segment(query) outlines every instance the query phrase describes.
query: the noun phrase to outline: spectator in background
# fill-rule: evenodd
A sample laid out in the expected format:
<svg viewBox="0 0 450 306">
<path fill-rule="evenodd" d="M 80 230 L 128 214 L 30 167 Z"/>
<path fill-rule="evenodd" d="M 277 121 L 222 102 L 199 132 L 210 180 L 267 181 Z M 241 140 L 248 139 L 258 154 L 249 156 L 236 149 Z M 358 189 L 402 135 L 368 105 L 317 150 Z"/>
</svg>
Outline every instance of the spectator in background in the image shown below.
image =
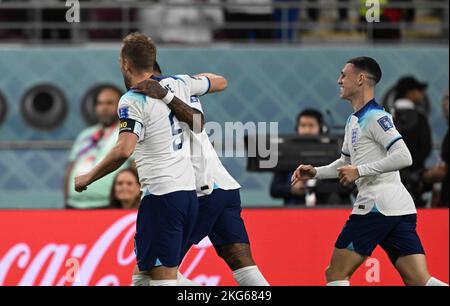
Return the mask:
<svg viewBox="0 0 450 306">
<path fill-rule="evenodd" d="M 214 28 L 223 24 L 223 10 L 218 6 L 210 6 L 207 4 L 218 4 L 220 0 L 168 0 L 155 5 L 148 9 L 143 9 L 139 10 L 142 32 L 148 34 L 165 43 L 189 43 L 187 44 L 202 43 L 206 44 L 212 42 L 214 38 Z M 159 27 L 159 31 L 155 29 Z"/>
<path fill-rule="evenodd" d="M 394 111 L 394 104 L 398 95 L 397 88 L 397 84 L 396 84 L 390 88 L 384 95 L 382 99 L 382 105 L 388 112 L 393 113 Z M 428 117 L 430 115 L 431 111 L 431 103 L 429 98 L 427 94 L 425 94 L 424 100 L 418 104 L 416 104 L 416 109 L 424 114 Z"/>
<path fill-rule="evenodd" d="M 300 13 L 299 4 L 300 0 L 274 0 L 275 2 L 284 3 L 288 3 L 293 7 L 285 8 L 275 8 L 274 15 L 275 20 L 277 23 L 276 38 L 285 41 L 293 41 L 296 37 L 297 32 L 298 32 L 295 28 L 299 21 L 299 17 Z"/>
<path fill-rule="evenodd" d="M 436 166 L 423 172 L 423 179 L 427 184 L 442 183 L 438 196 L 433 196 L 432 201 L 432 207 L 449 207 L 449 173 L 448 169 L 449 153 L 449 135 L 448 130 L 444 138 L 441 148 L 441 159 Z M 442 108 L 448 125 L 449 122 L 449 92 L 447 91 L 443 99 L 442 104 Z M 433 191 L 433 195 L 437 194 Z"/>
<path fill-rule="evenodd" d="M 140 203 L 141 193 L 139 179 L 138 174 L 136 170 L 132 168 L 127 168 L 119 171 L 115 177 L 111 188 L 109 206 L 110 208 L 125 209 L 137 209 Z"/>
<path fill-rule="evenodd" d="M 396 85 L 397 91 L 397 96 L 394 103 L 393 118 L 396 126 L 403 138 L 412 155 L 413 163 L 411 167 L 401 170 L 400 173 L 403 183 L 413 197 L 417 207 L 423 207 L 426 203 L 422 198 L 423 188 L 422 179 L 422 173 L 425 168 L 425 162 L 432 149 L 432 136 L 430 127 L 427 116 L 423 112 L 418 109 L 418 105 L 424 101 L 427 85 L 410 76 L 407 76 L 400 79 Z"/>
<path fill-rule="evenodd" d="M 274 12 L 272 2 L 272 0 L 226 0 L 227 7 L 226 5 L 224 16 L 226 25 L 230 23 L 247 23 L 244 28 L 236 29 L 226 29 L 225 34 L 226 38 L 232 40 L 246 40 L 250 41 L 259 40 L 269 40 L 274 38 L 274 30 L 271 28 L 252 28 L 251 23 L 266 23 L 270 26 L 273 25 L 274 17 Z"/>
<path fill-rule="evenodd" d="M 114 87 L 105 87 L 99 90 L 95 100 L 95 110 L 99 123 L 82 131 L 76 139 L 71 150 L 68 164 L 66 170 L 64 186 L 65 202 L 67 208 L 84 209 L 107 208 L 109 203 L 109 192 L 111 188 L 114 177 L 116 173 L 112 173 L 104 178 L 92 184 L 89 189 L 82 193 L 75 192 L 73 184 L 68 183 L 74 181 L 75 176 L 88 172 L 103 158 L 116 143 L 118 137 L 119 123 L 117 112 L 118 103 L 122 94 L 120 90 Z M 122 168 L 126 168 L 130 166 L 130 162 L 126 162 Z"/>
<path fill-rule="evenodd" d="M 21 22 L 24 23 L 30 21 L 30 13 L 25 9 L 1 9 L 1 2 L 5 3 L 9 3 L 13 2 L 13 0 L 4 0 L 0 2 L 0 23 L 17 23 Z M 14 29 L 0 29 L 0 40 L 10 40 L 23 39 L 30 35 L 29 34 L 30 30 L 18 26 Z M 14 0 L 17 3 L 25 2 L 28 0 Z"/>
<path fill-rule="evenodd" d="M 49 0 L 45 1 L 39 1 L 42 3 L 49 3 L 58 4 L 54 2 L 60 2 L 57 6 L 63 8 L 53 8 L 51 7 L 47 8 L 43 8 L 40 14 L 43 22 L 42 37 L 43 40 L 60 41 L 67 40 L 71 39 L 71 31 L 69 25 L 66 20 L 66 14 L 67 8 L 63 7 L 66 0 L 55 0 L 57 1 Z M 60 27 L 54 27 L 48 26 L 48 23 L 59 23 L 63 25 Z M 35 16 L 33 17 L 37 19 L 39 17 Z M 38 12 L 35 13 L 38 14 Z"/>
<path fill-rule="evenodd" d="M 414 9 L 404 9 L 400 8 L 386 7 L 387 4 L 405 3 L 410 2 L 411 4 L 411 0 L 379 0 L 380 8 L 378 13 L 380 16 L 380 23 L 372 23 L 373 28 L 369 27 L 366 18 L 366 13 L 368 9 L 366 0 L 360 0 L 360 22 L 361 28 L 369 31 L 369 38 L 373 40 L 382 42 L 387 41 L 397 41 L 401 39 L 401 34 L 400 23 L 404 21 L 411 23 L 413 21 L 415 13 Z"/>
<path fill-rule="evenodd" d="M 338 3 L 343 6 L 338 8 L 338 17 L 337 21 L 335 25 L 335 30 L 338 31 L 349 31 L 351 30 L 348 25 L 349 19 L 349 7 L 348 9 L 349 4 L 349 0 L 338 0 Z"/>
<path fill-rule="evenodd" d="M 300 181 L 291 187 L 291 178 L 293 171 L 288 172 L 281 172 L 275 173 L 271 185 L 271 196 L 275 198 L 283 198 L 285 205 L 293 205 L 306 204 L 305 197 L 307 190 L 308 182 Z M 350 195 L 354 186 L 344 187 L 340 185 L 338 180 L 330 180 L 329 182 L 325 181 L 318 181 L 316 187 L 314 188 L 317 201 L 317 204 L 350 204 Z M 297 123 L 296 132 L 301 136 L 316 136 L 327 133 L 326 126 L 323 121 L 323 117 L 321 113 L 313 109 L 304 109 L 297 117 Z"/>
<path fill-rule="evenodd" d="M 113 28 L 97 27 L 91 27 L 87 29 L 87 34 L 91 40 L 110 40 L 115 41 L 123 37 L 123 28 L 136 21 L 136 9 L 120 7 L 120 2 L 130 2 L 127 0 L 120 0 L 116 7 L 106 7 L 86 10 L 86 19 L 93 23 L 106 24 L 116 23 L 119 25 Z M 131 32 L 136 30 L 135 28 L 129 27 L 126 32 Z M 103 1 L 111 3 L 111 1 L 103 0 Z M 102 2 L 97 0 L 97 4 Z M 83 4 L 81 2 L 81 8 L 83 8 Z"/>
</svg>

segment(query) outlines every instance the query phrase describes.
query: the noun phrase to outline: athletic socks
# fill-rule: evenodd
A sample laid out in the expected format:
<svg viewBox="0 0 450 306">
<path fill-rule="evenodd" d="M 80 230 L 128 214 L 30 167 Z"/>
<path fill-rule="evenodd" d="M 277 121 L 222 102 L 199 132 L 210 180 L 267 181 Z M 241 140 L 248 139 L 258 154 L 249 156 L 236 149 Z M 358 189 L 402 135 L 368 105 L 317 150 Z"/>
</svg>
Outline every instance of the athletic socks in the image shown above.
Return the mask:
<svg viewBox="0 0 450 306">
<path fill-rule="evenodd" d="M 350 282 L 347 280 L 340 280 L 338 281 L 334 281 L 327 283 L 327 286 L 350 286 Z"/>
<path fill-rule="evenodd" d="M 233 271 L 233 276 L 236 282 L 241 286 L 270 286 L 269 284 L 261 273 L 256 265 L 252 266 L 250 266 L 239 269 Z"/>
<path fill-rule="evenodd" d="M 178 286 L 202 286 L 202 285 L 183 276 L 183 274 L 178 271 L 177 274 L 177 278 Z"/>
<path fill-rule="evenodd" d="M 150 280 L 150 286 L 177 286 L 177 280 Z"/>
<path fill-rule="evenodd" d="M 150 278 L 148 275 L 142 274 L 138 274 L 136 275 L 132 275 L 132 286 L 150 286 Z"/>
<path fill-rule="evenodd" d="M 151 280 L 150 276 L 143 274 L 139 274 L 135 275 L 132 275 L 132 286 L 150 286 L 150 282 Z M 179 272 L 177 274 L 177 282 L 178 286 L 201 286 L 201 284 L 195 282 L 185 277 Z"/>
<path fill-rule="evenodd" d="M 426 286 L 449 286 L 449 285 L 433 277 L 431 277 L 427 282 L 425 285 Z"/>
</svg>

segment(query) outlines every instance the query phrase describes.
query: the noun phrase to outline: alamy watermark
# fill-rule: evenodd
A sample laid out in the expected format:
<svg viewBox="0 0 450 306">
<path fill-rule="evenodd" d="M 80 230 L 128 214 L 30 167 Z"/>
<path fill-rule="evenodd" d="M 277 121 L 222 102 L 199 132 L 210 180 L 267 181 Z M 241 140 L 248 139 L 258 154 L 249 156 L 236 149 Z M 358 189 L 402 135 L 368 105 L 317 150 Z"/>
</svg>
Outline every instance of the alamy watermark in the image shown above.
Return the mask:
<svg viewBox="0 0 450 306">
<path fill-rule="evenodd" d="M 219 157 L 261 157 L 259 164 L 260 168 L 270 169 L 276 167 L 278 163 L 278 142 L 270 140 L 278 138 L 278 122 L 226 122 L 222 125 L 217 122 L 212 121 L 204 123 L 204 131 L 209 136 L 209 140 L 212 144 L 216 152 Z M 197 145 L 194 141 L 191 150 L 192 157 L 201 157 L 204 153 L 204 143 Z M 202 130 L 200 126 L 200 115 L 194 113 L 193 128 L 193 133 L 197 135 L 197 139 L 201 138 L 200 134 Z M 177 127 L 175 129 L 181 128 L 184 130 L 189 130 L 188 124 L 181 122 L 176 122 Z M 248 135 L 248 142 L 245 144 L 245 136 Z M 178 138 L 173 139 L 179 142 Z"/>
<path fill-rule="evenodd" d="M 66 18 L 67 23 L 79 23 L 80 21 L 80 4 L 78 0 L 66 0 L 65 6 L 70 8 L 66 11 L 65 19 Z"/>
<path fill-rule="evenodd" d="M 379 283 L 380 281 L 380 263 L 378 259 L 374 258 L 368 258 L 365 263 L 365 266 L 369 268 L 366 272 L 365 277 L 366 281 L 369 283 Z"/>
<path fill-rule="evenodd" d="M 365 6 L 367 9 L 365 17 L 366 17 L 366 21 L 369 23 L 380 22 L 380 1 L 378 0 L 366 0 L 365 5 Z"/>
<path fill-rule="evenodd" d="M 79 260 L 76 258 L 70 258 L 66 260 L 65 265 L 68 268 L 65 274 L 65 280 L 69 283 L 75 283 L 80 282 L 80 278 L 79 274 L 80 266 Z"/>
</svg>

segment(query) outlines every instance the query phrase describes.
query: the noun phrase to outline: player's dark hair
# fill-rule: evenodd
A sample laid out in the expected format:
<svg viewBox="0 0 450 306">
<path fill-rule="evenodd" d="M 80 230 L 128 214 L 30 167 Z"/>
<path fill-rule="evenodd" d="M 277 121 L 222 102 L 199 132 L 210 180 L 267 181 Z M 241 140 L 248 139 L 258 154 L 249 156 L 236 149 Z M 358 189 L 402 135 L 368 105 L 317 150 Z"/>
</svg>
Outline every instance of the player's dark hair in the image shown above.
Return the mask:
<svg viewBox="0 0 450 306">
<path fill-rule="evenodd" d="M 139 183 L 139 179 L 137 171 L 133 168 L 126 168 L 118 172 L 114 178 L 111 189 L 109 197 L 109 208 L 114 208 L 121 209 L 123 208 L 121 203 L 117 198 L 115 194 L 115 187 L 118 176 L 122 173 L 127 172 L 131 173 L 134 177 L 136 179 L 137 183 Z M 140 194 L 139 197 L 135 200 L 139 201 L 140 197 Z"/>
<path fill-rule="evenodd" d="M 153 67 L 153 71 L 155 72 L 159 72 L 157 73 L 162 74 L 162 71 L 160 66 L 156 60 Z"/>
<path fill-rule="evenodd" d="M 323 117 L 322 113 L 317 110 L 313 109 L 304 109 L 304 110 L 300 112 L 297 116 L 296 126 L 296 130 L 298 130 L 298 128 L 299 122 L 301 117 L 311 117 L 315 119 L 318 123 L 320 127 L 321 133 L 323 132 L 323 128 L 324 124 Z"/>
<path fill-rule="evenodd" d="M 380 67 L 378 63 L 373 58 L 362 56 L 363 57 L 359 57 L 353 58 L 347 61 L 347 63 L 353 64 L 356 68 L 362 71 L 366 72 L 372 76 L 376 84 L 381 80 L 382 76 L 382 72 Z"/>
<path fill-rule="evenodd" d="M 156 59 L 156 47 L 152 39 L 143 34 L 137 32 L 133 32 L 125 37 L 123 40 L 123 43 L 121 51 L 121 57 L 130 60 L 132 68 L 140 72 L 149 72 L 153 71 Z"/>
<path fill-rule="evenodd" d="M 111 90 L 116 92 L 119 98 L 123 95 L 123 91 L 117 87 L 113 85 L 105 85 L 101 87 L 96 91 L 94 98 L 94 105 L 96 105 L 98 100 L 98 98 L 101 92 L 105 90 Z"/>
</svg>

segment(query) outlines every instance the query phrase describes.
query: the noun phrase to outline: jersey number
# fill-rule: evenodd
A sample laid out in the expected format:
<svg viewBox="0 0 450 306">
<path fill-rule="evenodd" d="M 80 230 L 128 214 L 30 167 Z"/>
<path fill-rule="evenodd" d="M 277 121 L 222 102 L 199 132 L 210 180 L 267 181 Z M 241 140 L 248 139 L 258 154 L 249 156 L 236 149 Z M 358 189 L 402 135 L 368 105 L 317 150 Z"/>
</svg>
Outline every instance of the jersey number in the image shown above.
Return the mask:
<svg viewBox="0 0 450 306">
<path fill-rule="evenodd" d="M 171 130 L 173 138 L 172 142 L 174 151 L 179 150 L 182 148 L 184 139 L 183 132 L 182 134 L 183 131 L 180 126 L 178 120 L 175 116 L 172 110 L 169 115 L 169 119 L 171 126 Z"/>
</svg>

